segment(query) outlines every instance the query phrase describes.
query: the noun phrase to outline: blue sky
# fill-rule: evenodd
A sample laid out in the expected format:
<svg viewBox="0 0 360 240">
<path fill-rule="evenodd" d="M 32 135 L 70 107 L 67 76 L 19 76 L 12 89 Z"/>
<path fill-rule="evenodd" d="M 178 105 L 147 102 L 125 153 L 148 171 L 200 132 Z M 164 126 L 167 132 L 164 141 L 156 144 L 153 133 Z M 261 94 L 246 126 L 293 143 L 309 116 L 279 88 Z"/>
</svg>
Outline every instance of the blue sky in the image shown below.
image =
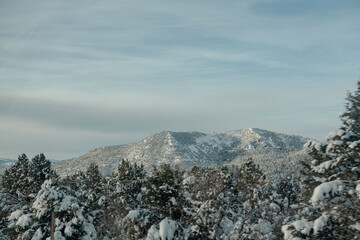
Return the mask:
<svg viewBox="0 0 360 240">
<path fill-rule="evenodd" d="M 339 127 L 338 113 L 343 109 L 347 90 L 353 90 L 360 75 L 360 2 L 356 0 L 334 1 L 325 0 L 193 1 L 93 1 L 9 1 L 3 0 L 0 4 L 0 157 L 16 158 L 18 154 L 25 152 L 30 156 L 43 151 L 48 158 L 64 159 L 80 155 L 97 147 L 134 142 L 161 130 L 216 132 L 251 127 L 263 128 L 268 130 L 320 139 L 324 139 L 328 132 Z"/>
</svg>

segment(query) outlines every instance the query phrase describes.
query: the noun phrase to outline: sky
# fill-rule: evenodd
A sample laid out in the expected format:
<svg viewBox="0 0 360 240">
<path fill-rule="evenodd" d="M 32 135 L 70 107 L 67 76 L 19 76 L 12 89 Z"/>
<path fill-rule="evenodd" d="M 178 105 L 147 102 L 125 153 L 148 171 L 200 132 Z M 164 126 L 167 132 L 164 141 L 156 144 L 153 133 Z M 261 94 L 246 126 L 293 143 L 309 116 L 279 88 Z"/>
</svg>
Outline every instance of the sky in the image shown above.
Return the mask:
<svg viewBox="0 0 360 240">
<path fill-rule="evenodd" d="M 51 159 L 60 160 L 79 156 L 97 147 L 135 142 L 160 131 L 198 131 L 208 133 L 254 127 L 282 133 L 298 135 L 323 140 L 331 130 L 337 129 L 341 123 L 337 115 L 344 107 L 347 90 L 354 91 L 360 76 L 360 0 L 241 0 L 216 1 L 192 0 L 173 1 L 163 0 L 140 1 L 120 0 L 49 1 L 41 0 L 0 0 L 0 157 L 13 158 L 24 152 L 30 157 L 41 152 Z"/>
</svg>

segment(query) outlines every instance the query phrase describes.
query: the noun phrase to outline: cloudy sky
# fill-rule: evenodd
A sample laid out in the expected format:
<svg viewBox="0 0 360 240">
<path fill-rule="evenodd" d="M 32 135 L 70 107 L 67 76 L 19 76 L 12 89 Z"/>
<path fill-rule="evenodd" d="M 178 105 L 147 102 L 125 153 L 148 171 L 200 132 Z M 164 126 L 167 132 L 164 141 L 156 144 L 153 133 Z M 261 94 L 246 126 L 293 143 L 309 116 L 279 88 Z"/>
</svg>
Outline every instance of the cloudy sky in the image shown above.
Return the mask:
<svg viewBox="0 0 360 240">
<path fill-rule="evenodd" d="M 25 152 L 30 156 L 43 151 L 48 158 L 63 159 L 78 156 L 97 147 L 130 143 L 162 130 L 216 132 L 251 127 L 256 127 L 283 133 L 300 135 L 323 140 L 328 132 L 339 127 L 338 113 L 343 109 L 347 90 L 354 90 L 360 74 L 360 1 L 356 0 L 257 0 L 237 1 L 189 0 L 176 1 L 160 0 L 142 1 L 120 0 L 48 1 L 42 0 L 22 1 L 2 0 L 0 4 L 0 157 L 16 158 L 18 154 Z"/>
</svg>

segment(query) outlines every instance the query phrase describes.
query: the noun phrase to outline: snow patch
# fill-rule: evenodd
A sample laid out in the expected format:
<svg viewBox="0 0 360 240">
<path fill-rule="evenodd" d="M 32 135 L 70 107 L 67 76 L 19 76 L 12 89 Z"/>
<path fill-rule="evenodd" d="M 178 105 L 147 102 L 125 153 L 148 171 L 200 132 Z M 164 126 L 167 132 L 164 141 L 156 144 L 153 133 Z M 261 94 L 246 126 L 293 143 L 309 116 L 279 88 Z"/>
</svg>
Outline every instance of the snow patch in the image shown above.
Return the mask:
<svg viewBox="0 0 360 240">
<path fill-rule="evenodd" d="M 360 232 L 360 222 L 356 222 L 355 224 L 349 226 L 350 228 L 356 230 Z"/>
<path fill-rule="evenodd" d="M 233 221 L 232 221 L 226 217 L 224 217 L 221 222 L 220 225 L 224 233 L 227 234 L 233 229 L 234 225 Z"/>
<path fill-rule="evenodd" d="M 260 219 L 257 227 L 258 231 L 264 234 L 267 234 L 273 231 L 273 227 L 271 223 L 268 221 L 261 219 Z"/>
<path fill-rule="evenodd" d="M 24 228 L 29 225 L 30 225 L 30 224 L 32 221 L 33 214 L 24 214 L 26 215 L 22 215 L 18 220 L 16 223 L 16 225 L 21 227 Z"/>
<path fill-rule="evenodd" d="M 152 225 L 150 229 L 148 231 L 147 235 L 146 240 L 158 240 L 160 239 L 159 234 L 159 230 L 157 229 L 155 225 Z"/>
<path fill-rule="evenodd" d="M 331 140 L 337 137 L 340 137 L 346 133 L 344 130 L 339 129 L 337 130 L 332 131 L 328 134 L 327 139 L 327 140 Z"/>
<path fill-rule="evenodd" d="M 54 236 L 54 240 L 65 240 L 65 237 L 63 237 L 61 232 L 59 231 L 55 231 Z"/>
<path fill-rule="evenodd" d="M 160 238 L 165 240 L 166 239 L 174 239 L 175 233 L 175 232 L 177 229 L 177 223 L 170 219 L 166 218 L 162 220 L 159 225 L 160 227 L 159 232 L 159 236 Z"/>
<path fill-rule="evenodd" d="M 317 235 L 326 225 L 329 218 L 329 216 L 325 214 L 323 214 L 323 215 L 319 217 L 319 218 L 314 221 L 313 230 L 314 230 L 314 234 Z"/>
<path fill-rule="evenodd" d="M 23 214 L 23 210 L 17 210 L 13 212 L 12 212 L 8 218 L 8 220 L 11 220 L 9 221 L 19 219 L 22 214 Z"/>
<path fill-rule="evenodd" d="M 187 185 L 195 183 L 196 178 L 194 176 L 190 176 L 186 178 L 182 181 L 183 185 Z"/>
<path fill-rule="evenodd" d="M 310 201 L 314 204 L 320 201 L 337 193 L 339 189 L 338 188 L 342 185 L 342 181 L 340 180 L 334 180 L 334 181 L 323 183 L 318 186 L 315 188 L 312 196 Z"/>
<path fill-rule="evenodd" d="M 311 168 L 316 172 L 321 173 L 324 173 L 327 169 L 331 168 L 336 161 L 337 160 L 328 160 L 330 161 L 326 161 L 317 166 Z"/>
<path fill-rule="evenodd" d="M 349 147 L 349 148 L 353 148 L 352 149 L 360 146 L 360 139 L 359 141 L 355 141 L 350 144 Z"/>
<path fill-rule="evenodd" d="M 356 185 L 355 191 L 356 191 L 359 198 L 360 200 L 360 183 Z"/>
<path fill-rule="evenodd" d="M 345 117 L 345 115 L 349 114 L 351 112 L 347 110 L 344 110 L 340 112 L 339 115 L 340 118 Z"/>
<path fill-rule="evenodd" d="M 130 218 L 133 223 L 134 219 L 138 218 L 140 215 L 140 211 L 138 210 L 133 210 L 129 211 L 129 212 L 124 219 L 128 218 L 129 220 Z"/>
<path fill-rule="evenodd" d="M 74 197 L 67 195 L 63 198 L 63 199 L 60 206 L 59 211 L 66 211 L 72 206 L 73 202 L 77 201 L 76 200 Z"/>
<path fill-rule="evenodd" d="M 41 227 L 37 229 L 32 238 L 32 240 L 40 240 L 44 238 L 44 234 L 41 229 Z"/>
<path fill-rule="evenodd" d="M 293 232 L 294 232 L 293 228 L 297 231 L 299 231 L 304 234 L 307 235 L 309 234 L 313 226 L 313 222 L 305 219 L 301 220 L 298 220 L 288 225 L 283 225 L 281 229 L 281 230 L 284 234 L 284 240 L 293 240 L 298 239 L 300 240 L 300 238 L 296 238 L 293 236 Z"/>
</svg>

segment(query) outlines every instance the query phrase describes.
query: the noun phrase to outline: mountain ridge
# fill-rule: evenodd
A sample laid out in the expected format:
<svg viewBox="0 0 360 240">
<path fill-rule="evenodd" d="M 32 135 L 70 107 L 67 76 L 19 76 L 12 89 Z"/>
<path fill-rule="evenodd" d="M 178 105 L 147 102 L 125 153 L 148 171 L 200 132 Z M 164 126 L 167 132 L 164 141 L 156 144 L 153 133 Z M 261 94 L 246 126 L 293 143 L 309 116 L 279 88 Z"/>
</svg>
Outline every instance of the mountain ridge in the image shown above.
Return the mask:
<svg viewBox="0 0 360 240">
<path fill-rule="evenodd" d="M 88 152 L 81 156 L 66 160 L 61 161 L 53 165 L 54 169 L 62 176 L 74 173 L 78 171 L 84 171 L 91 162 L 98 164 L 101 173 L 108 176 L 116 167 L 121 160 L 125 158 L 134 163 L 142 164 L 148 169 L 155 165 L 163 163 L 168 163 L 172 165 L 179 165 L 180 167 L 187 168 L 197 165 L 204 166 L 240 165 L 250 157 L 266 172 L 271 174 L 279 171 L 279 165 L 283 168 L 293 168 L 299 160 L 306 156 L 302 151 L 303 145 L 310 139 L 304 137 L 273 132 L 257 128 L 246 128 L 242 129 L 222 132 L 218 133 L 186 132 L 180 132 L 164 131 L 153 134 L 137 142 L 120 145 L 104 146 Z M 289 155 L 297 156 L 295 160 L 286 159 Z"/>
<path fill-rule="evenodd" d="M 13 165 L 17 160 L 13 159 L 4 158 L 0 158 L 0 169 L 3 168 L 9 167 Z"/>
</svg>

